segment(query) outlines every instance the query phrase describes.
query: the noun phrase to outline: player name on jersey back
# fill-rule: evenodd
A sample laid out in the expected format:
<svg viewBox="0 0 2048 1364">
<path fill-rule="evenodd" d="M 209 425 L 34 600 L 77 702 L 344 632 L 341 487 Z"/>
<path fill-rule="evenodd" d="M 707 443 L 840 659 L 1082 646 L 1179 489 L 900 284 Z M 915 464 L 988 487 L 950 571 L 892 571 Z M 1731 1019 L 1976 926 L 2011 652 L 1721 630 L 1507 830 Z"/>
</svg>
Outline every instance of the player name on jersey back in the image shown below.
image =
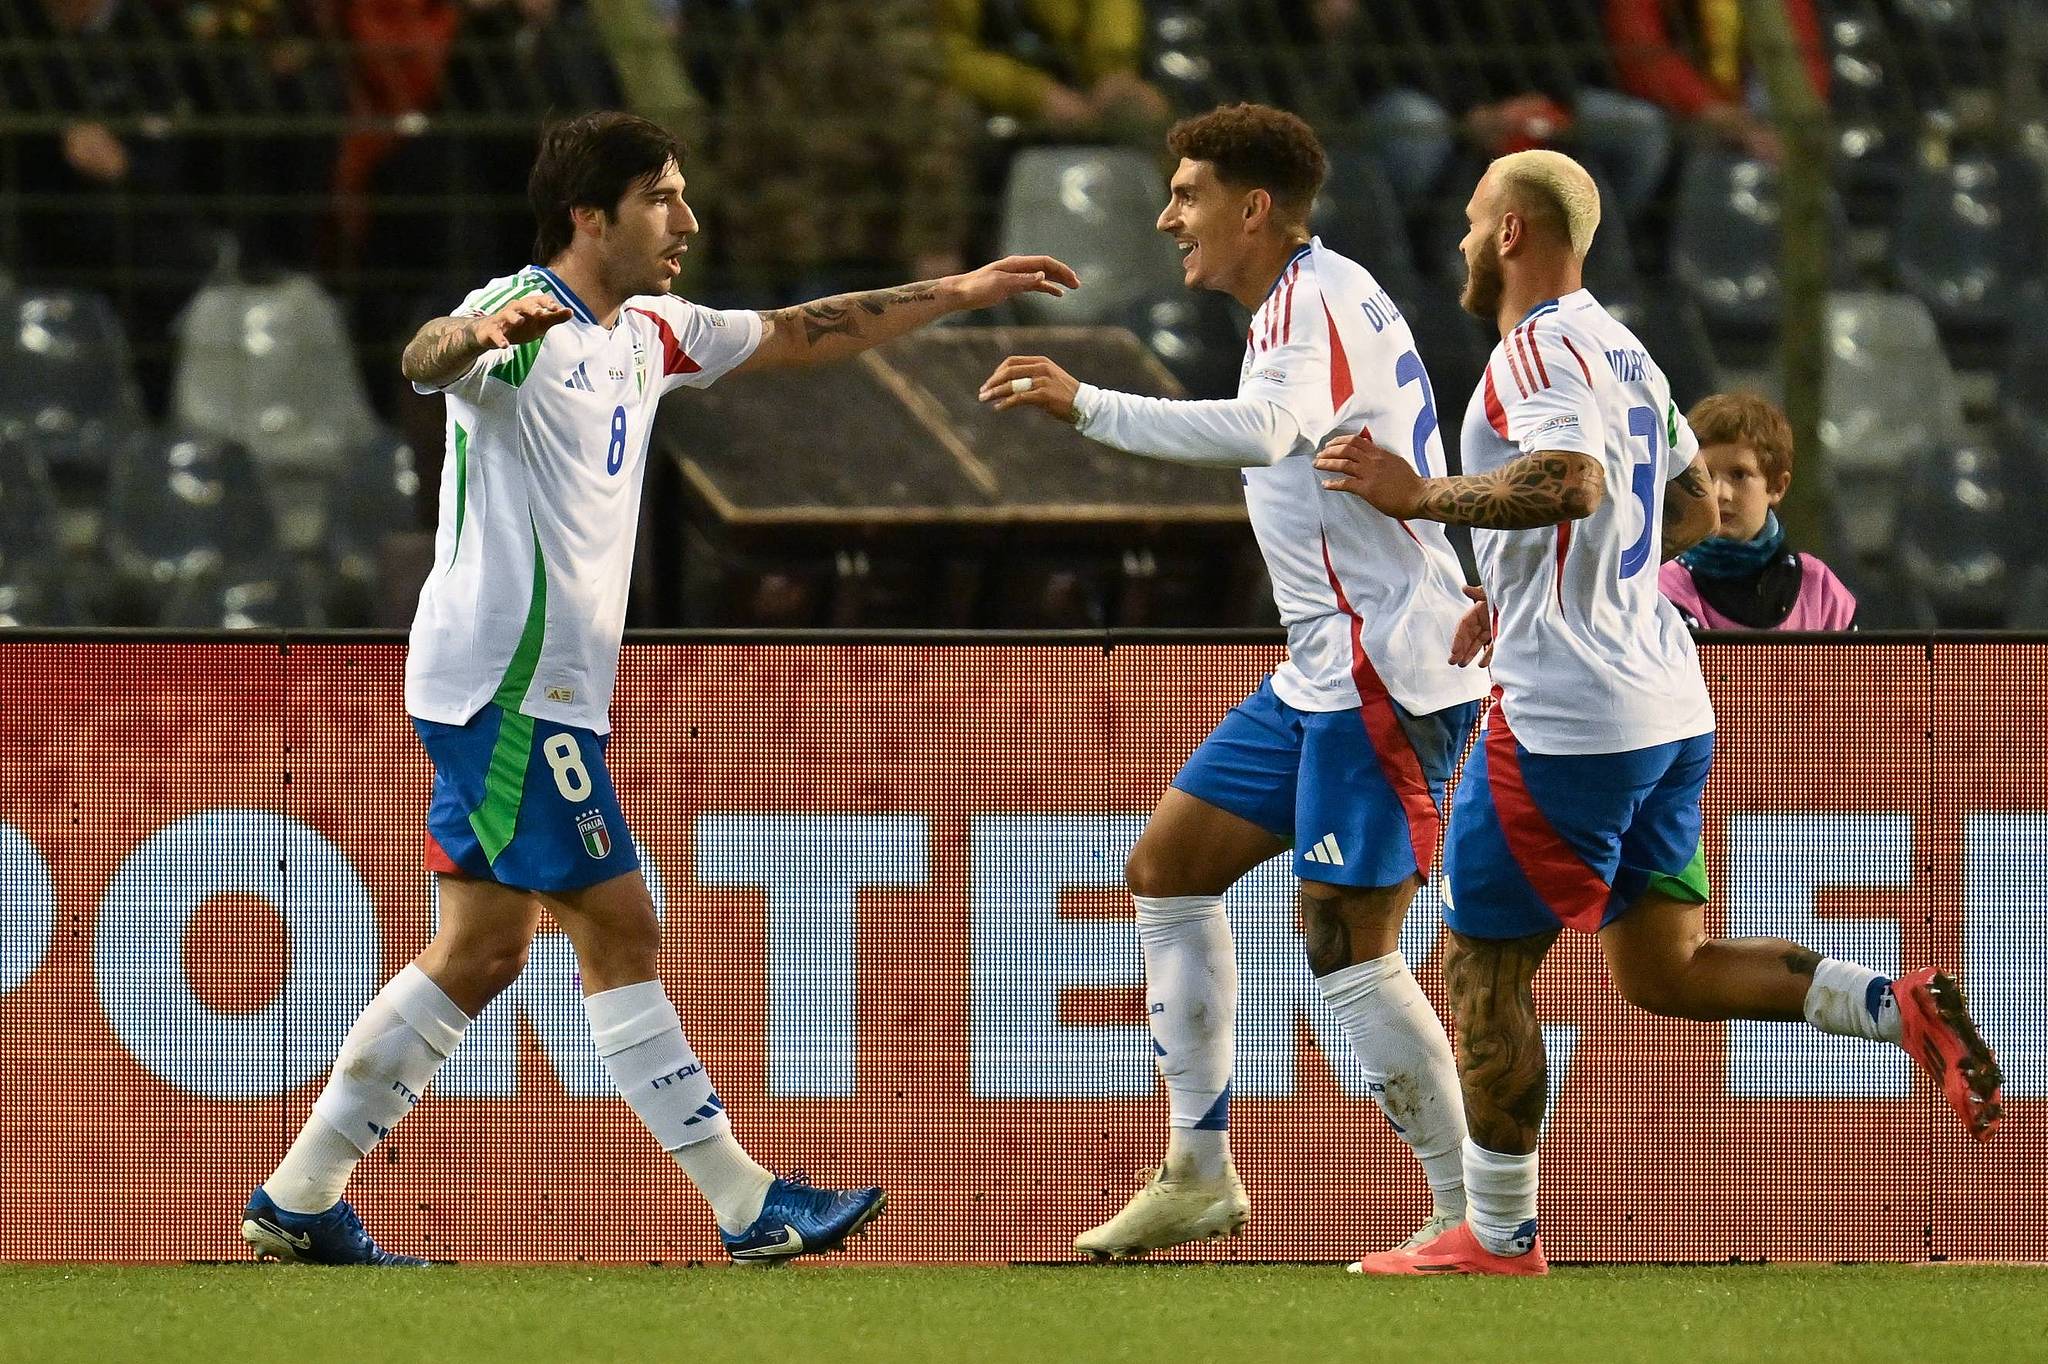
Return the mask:
<svg viewBox="0 0 2048 1364">
<path fill-rule="evenodd" d="M 1578 452 L 1601 463 L 1605 496 L 1585 519 L 1524 530 L 1474 530 L 1474 550 L 1497 621 L 1492 675 L 1516 738 L 1531 751 L 1548 754 L 1605 753 L 1646 748 L 1712 731 L 1715 722 L 1690 634 L 1658 587 L 1665 485 L 1690 465 L 1699 450 L 1696 438 L 1671 399 L 1667 381 L 1638 339 L 1583 289 L 1535 307 L 1496 347 L 1466 410 L 1461 449 L 1467 474 L 1486 474 L 1529 452 Z"/>
</svg>

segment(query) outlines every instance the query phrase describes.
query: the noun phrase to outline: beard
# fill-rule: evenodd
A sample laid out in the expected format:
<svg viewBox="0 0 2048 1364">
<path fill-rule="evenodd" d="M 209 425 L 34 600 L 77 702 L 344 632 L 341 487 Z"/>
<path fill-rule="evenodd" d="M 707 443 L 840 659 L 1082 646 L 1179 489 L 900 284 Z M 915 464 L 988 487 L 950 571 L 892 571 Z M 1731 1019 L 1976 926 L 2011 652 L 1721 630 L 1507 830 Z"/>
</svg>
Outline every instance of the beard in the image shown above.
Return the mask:
<svg viewBox="0 0 2048 1364">
<path fill-rule="evenodd" d="M 1460 302 L 1465 311 L 1483 320 L 1491 321 L 1496 318 L 1504 290 L 1504 282 L 1499 255 L 1494 243 L 1489 239 L 1481 248 L 1477 258 L 1467 258 L 1468 271 Z"/>
</svg>

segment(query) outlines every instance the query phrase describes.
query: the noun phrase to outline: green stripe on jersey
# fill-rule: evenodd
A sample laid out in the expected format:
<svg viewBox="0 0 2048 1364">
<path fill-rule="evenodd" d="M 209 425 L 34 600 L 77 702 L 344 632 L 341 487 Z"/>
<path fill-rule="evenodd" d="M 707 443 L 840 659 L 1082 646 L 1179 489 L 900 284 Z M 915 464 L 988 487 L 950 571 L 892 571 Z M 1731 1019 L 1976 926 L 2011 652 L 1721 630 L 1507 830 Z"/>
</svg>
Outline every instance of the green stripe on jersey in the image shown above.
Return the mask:
<svg viewBox="0 0 2048 1364">
<path fill-rule="evenodd" d="M 515 388 L 521 385 L 532 369 L 545 337 L 543 336 L 514 348 L 506 359 L 488 371 L 488 376 L 502 381 Z"/>
<path fill-rule="evenodd" d="M 516 277 L 493 294 L 480 301 L 476 306 L 481 312 L 493 312 L 525 294 L 533 292 L 545 283 L 537 277 L 524 274 Z"/>
<path fill-rule="evenodd" d="M 466 475 L 468 432 L 458 423 L 453 423 L 457 506 L 455 518 L 454 551 L 451 555 L 451 564 L 459 555 L 459 546 L 464 523 L 466 507 Z"/>
<path fill-rule="evenodd" d="M 534 574 L 528 614 L 518 645 L 491 703 L 502 711 L 501 725 L 487 766 L 485 800 L 470 816 L 470 823 L 487 857 L 494 862 L 515 837 L 527 768 L 530 764 L 534 721 L 518 710 L 535 674 L 545 632 L 546 592 L 546 566 L 536 528 L 533 532 Z"/>
</svg>

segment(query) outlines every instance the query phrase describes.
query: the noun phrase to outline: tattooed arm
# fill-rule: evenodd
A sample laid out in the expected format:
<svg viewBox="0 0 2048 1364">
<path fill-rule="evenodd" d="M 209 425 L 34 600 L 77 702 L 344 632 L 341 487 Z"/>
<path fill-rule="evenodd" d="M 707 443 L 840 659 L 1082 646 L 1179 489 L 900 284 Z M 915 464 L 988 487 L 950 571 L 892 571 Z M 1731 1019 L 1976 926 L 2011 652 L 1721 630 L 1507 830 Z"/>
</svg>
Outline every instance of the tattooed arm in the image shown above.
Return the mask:
<svg viewBox="0 0 2048 1364">
<path fill-rule="evenodd" d="M 1527 453 L 1490 473 L 1425 479 L 1406 460 L 1372 444 L 1367 437 L 1353 435 L 1323 446 L 1315 467 L 1338 476 L 1323 481 L 1324 488 L 1356 494 L 1389 516 L 1492 529 L 1525 529 L 1581 519 L 1597 511 L 1604 497 L 1604 475 L 1600 464 L 1587 454 L 1563 451 L 1542 451 Z"/>
<path fill-rule="evenodd" d="M 1718 532 L 1717 500 L 1708 468 L 1703 458 L 1696 455 L 1691 464 L 1666 484 L 1664 496 L 1664 516 L 1661 540 L 1661 561 L 1668 561 Z"/>
<path fill-rule="evenodd" d="M 430 389 L 446 388 L 462 377 L 481 354 L 524 344 L 571 317 L 571 311 L 543 293 L 517 299 L 496 312 L 474 317 L 443 317 L 426 322 L 407 345 L 401 357 L 401 373 L 414 384 Z"/>
<path fill-rule="evenodd" d="M 848 358 L 951 313 L 988 307 L 1029 291 L 1059 296 L 1080 283 L 1070 268 L 1049 256 L 1007 257 L 969 273 L 879 290 L 839 295 L 762 314 L 762 339 L 740 370 L 809 366 Z"/>
</svg>

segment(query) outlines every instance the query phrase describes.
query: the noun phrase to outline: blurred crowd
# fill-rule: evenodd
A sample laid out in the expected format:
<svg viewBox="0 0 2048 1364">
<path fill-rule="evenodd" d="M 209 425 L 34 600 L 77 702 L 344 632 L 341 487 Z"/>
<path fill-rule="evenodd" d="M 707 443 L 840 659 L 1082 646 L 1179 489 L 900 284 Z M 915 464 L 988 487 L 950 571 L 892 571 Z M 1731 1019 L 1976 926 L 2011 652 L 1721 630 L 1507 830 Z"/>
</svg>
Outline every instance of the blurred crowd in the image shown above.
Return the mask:
<svg viewBox="0 0 2048 1364">
<path fill-rule="evenodd" d="M 137 378 L 134 421 L 177 433 L 206 410 L 243 412 L 259 445 L 287 417 L 190 392 L 191 317 L 228 319 L 227 293 L 285 279 L 334 301 L 310 347 L 366 405 L 342 427 L 397 436 L 418 453 L 420 521 L 429 520 L 440 414 L 407 394 L 390 359 L 412 328 L 486 279 L 525 264 L 532 236 L 523 180 L 542 121 L 647 95 L 648 59 L 677 78 L 692 200 L 705 227 L 685 286 L 716 305 L 761 307 L 950 271 L 1012 245 L 1004 197 L 1030 156 L 1051 151 L 1069 224 L 1147 216 L 1163 129 L 1177 116 L 1243 97 L 1297 109 L 1329 144 L 1333 177 L 1316 225 L 1371 265 L 1414 321 L 1440 391 L 1457 391 L 1484 352 L 1453 304 L 1463 197 L 1487 157 L 1534 145 L 1567 149 L 1595 170 L 1609 199 L 1594 287 L 1633 315 L 1687 403 L 1734 380 L 1769 382 L 1778 295 L 1776 168 L 1786 153 L 1738 0 L 659 0 L 8 0 L 0 19 L 0 298 L 21 297 L 51 338 L 60 312 Z M 1961 367 L 1953 418 L 1924 422 L 1887 462 L 1877 512 L 1843 532 L 1864 559 L 1886 559 L 1918 454 L 1938 448 L 2004 488 L 2048 457 L 2048 391 L 2016 357 L 2048 347 L 2029 327 L 2048 128 L 2038 117 L 2039 21 L 2030 0 L 1781 0 L 1795 67 L 1829 124 L 1841 328 L 1864 328 L 1911 363 Z M 1130 326 L 1193 392 L 1229 390 L 1242 328 L 1214 298 L 1191 304 L 1133 286 L 1133 307 L 1102 319 Z M 1879 414 L 1900 388 L 1864 348 L 1835 345 L 1850 362 L 1835 390 Z M 79 419 L 0 411 L 0 442 L 30 440 L 39 421 L 82 450 Z M 1871 438 L 1823 426 L 1823 444 L 1889 450 L 1879 422 Z M 1093 147 L 1138 160 L 1057 159 Z"/>
</svg>

